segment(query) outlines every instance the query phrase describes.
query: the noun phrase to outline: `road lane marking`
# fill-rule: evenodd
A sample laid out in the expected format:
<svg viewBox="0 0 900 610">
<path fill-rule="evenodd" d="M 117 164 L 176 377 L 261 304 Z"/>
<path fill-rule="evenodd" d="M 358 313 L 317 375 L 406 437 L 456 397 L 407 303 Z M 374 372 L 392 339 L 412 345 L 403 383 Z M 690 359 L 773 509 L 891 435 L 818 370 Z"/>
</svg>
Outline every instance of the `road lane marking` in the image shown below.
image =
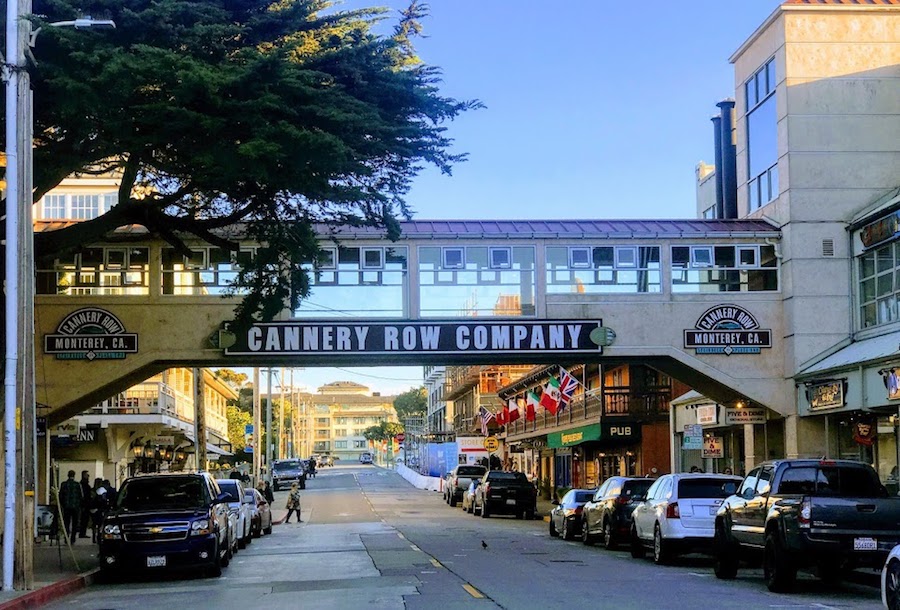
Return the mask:
<svg viewBox="0 0 900 610">
<path fill-rule="evenodd" d="M 441 563 L 436 559 L 435 558 L 431 558 L 430 560 L 433 566 L 439 568 L 443 567 Z"/>
<path fill-rule="evenodd" d="M 399 532 L 397 532 L 398 537 L 402 539 L 405 539 L 405 537 L 403 533 Z"/>
<path fill-rule="evenodd" d="M 415 551 L 421 552 L 421 549 L 414 544 L 410 544 L 411 549 Z"/>
<path fill-rule="evenodd" d="M 470 584 L 467 583 L 462 585 L 462 586 L 472 597 L 481 599 L 485 597 L 480 591 Z"/>
</svg>

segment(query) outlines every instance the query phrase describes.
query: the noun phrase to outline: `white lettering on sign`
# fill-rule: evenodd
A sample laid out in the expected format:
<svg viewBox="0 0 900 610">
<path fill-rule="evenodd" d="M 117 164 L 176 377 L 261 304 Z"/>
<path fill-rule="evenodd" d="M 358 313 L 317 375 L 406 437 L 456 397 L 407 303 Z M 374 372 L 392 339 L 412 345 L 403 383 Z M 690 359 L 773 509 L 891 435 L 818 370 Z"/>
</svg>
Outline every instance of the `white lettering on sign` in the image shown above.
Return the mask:
<svg viewBox="0 0 900 610">
<path fill-rule="evenodd" d="M 630 437 L 632 434 L 632 430 L 631 426 L 611 426 L 610 429 L 610 436 L 615 436 Z"/>
<path fill-rule="evenodd" d="M 420 329 L 421 330 L 422 348 L 428 350 L 434 350 L 438 349 L 440 336 L 440 328 L 435 326 L 427 326 Z M 362 343 L 364 346 L 364 341 Z"/>
<path fill-rule="evenodd" d="M 262 347 L 260 340 L 262 333 L 262 329 L 257 327 L 253 327 L 248 332 L 248 348 L 252 351 L 259 351 Z"/>
</svg>

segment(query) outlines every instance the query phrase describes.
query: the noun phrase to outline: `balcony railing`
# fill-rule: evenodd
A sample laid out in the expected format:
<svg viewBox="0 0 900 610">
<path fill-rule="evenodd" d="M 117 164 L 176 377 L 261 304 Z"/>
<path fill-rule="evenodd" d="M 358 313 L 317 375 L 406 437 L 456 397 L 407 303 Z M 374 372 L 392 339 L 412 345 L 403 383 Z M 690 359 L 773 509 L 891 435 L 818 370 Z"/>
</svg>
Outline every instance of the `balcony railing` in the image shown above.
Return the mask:
<svg viewBox="0 0 900 610">
<path fill-rule="evenodd" d="M 642 420 L 654 420 L 668 416 L 671 397 L 671 388 L 667 386 L 652 386 L 638 389 L 627 386 L 623 387 L 604 387 L 603 392 L 603 415 L 610 417 L 627 417 Z"/>
</svg>

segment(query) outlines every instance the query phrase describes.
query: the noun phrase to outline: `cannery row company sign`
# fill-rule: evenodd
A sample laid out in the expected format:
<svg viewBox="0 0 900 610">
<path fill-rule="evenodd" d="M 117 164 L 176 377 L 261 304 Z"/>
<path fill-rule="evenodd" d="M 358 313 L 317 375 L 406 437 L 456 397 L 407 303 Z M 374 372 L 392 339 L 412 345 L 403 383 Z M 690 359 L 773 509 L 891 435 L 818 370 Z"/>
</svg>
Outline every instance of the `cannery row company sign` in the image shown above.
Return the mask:
<svg viewBox="0 0 900 610">
<path fill-rule="evenodd" d="M 225 355 L 253 356 L 282 355 L 314 356 L 342 354 L 376 355 L 419 354 L 509 354 L 602 353 L 602 347 L 590 340 L 590 332 L 602 326 L 601 321 L 563 320 L 533 322 L 520 320 L 397 322 L 342 323 L 334 321 L 299 321 L 258 323 L 236 337 L 236 344 L 225 349 Z"/>
<path fill-rule="evenodd" d="M 684 330 L 684 347 L 695 350 L 695 354 L 759 354 L 762 348 L 772 347 L 771 330 L 760 329 L 760 325 L 752 314 L 741 306 L 730 304 L 722 304 L 709 309 L 699 318 L 694 329 Z"/>
<path fill-rule="evenodd" d="M 66 316 L 57 327 L 56 332 L 44 336 L 44 353 L 55 354 L 57 359 L 81 360 L 110 359 L 124 359 L 128 353 L 138 353 L 138 335 L 134 333 L 127 333 L 123 324 L 117 317 L 108 311 L 98 308 L 91 307 L 77 310 Z"/>
</svg>

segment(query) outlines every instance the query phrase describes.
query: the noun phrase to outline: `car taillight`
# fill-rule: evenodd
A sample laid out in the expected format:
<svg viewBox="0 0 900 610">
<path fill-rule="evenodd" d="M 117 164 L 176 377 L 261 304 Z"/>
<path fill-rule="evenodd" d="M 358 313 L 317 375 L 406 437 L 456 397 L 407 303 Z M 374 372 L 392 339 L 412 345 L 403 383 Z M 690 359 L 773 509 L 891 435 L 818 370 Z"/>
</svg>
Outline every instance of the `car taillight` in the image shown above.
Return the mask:
<svg viewBox="0 0 900 610">
<path fill-rule="evenodd" d="M 574 510 L 574 514 L 582 514 L 583 512 L 583 506 L 577 506 Z"/>
<path fill-rule="evenodd" d="M 484 489 L 484 494 L 487 495 L 490 493 L 490 489 L 491 489 L 490 483 L 486 483 Z"/>
<path fill-rule="evenodd" d="M 459 478 L 455 477 L 454 476 L 452 484 L 455 488 L 458 484 L 458 479 Z"/>
<path fill-rule="evenodd" d="M 624 505 L 628 503 L 629 501 L 629 497 L 624 495 L 620 496 L 617 496 L 615 500 L 616 504 Z"/>
<path fill-rule="evenodd" d="M 798 525 L 802 528 L 809 528 L 811 524 L 811 502 L 809 497 L 804 497 L 802 501 L 798 517 Z"/>
<path fill-rule="evenodd" d="M 666 511 L 666 517 L 671 519 L 674 518 L 680 518 L 680 513 L 679 508 L 677 502 L 672 502 L 667 506 Z"/>
</svg>

